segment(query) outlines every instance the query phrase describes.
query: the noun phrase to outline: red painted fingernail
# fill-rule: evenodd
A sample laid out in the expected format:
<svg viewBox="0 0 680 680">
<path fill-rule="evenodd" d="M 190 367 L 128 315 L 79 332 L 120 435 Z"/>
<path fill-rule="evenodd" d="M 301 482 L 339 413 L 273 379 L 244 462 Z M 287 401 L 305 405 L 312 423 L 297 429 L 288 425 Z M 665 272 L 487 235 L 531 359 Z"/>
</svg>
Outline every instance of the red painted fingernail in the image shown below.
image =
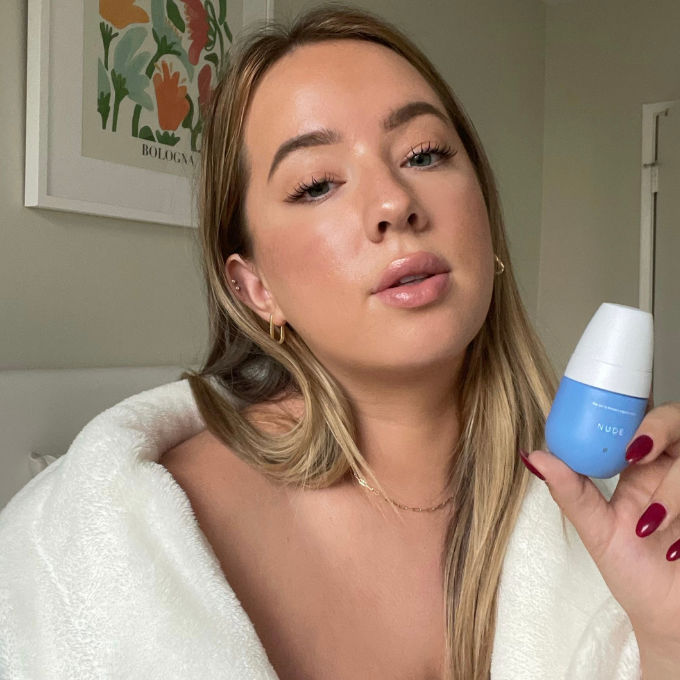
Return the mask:
<svg viewBox="0 0 680 680">
<path fill-rule="evenodd" d="M 522 460 L 525 465 L 531 472 L 545 482 L 545 477 L 530 463 L 527 457 L 529 455 L 524 450 L 520 448 L 519 450 L 520 456 Z"/>
<path fill-rule="evenodd" d="M 631 443 L 626 452 L 626 459 L 631 463 L 635 463 L 648 454 L 653 449 L 653 441 L 651 437 L 647 435 L 640 435 Z"/>
<path fill-rule="evenodd" d="M 655 531 L 662 522 L 667 513 L 666 508 L 660 503 L 656 502 L 651 504 L 639 519 L 636 529 L 636 534 L 640 537 L 646 537 Z"/>
<path fill-rule="evenodd" d="M 671 545 L 666 555 L 666 559 L 669 561 L 677 560 L 680 556 L 680 539 Z"/>
</svg>

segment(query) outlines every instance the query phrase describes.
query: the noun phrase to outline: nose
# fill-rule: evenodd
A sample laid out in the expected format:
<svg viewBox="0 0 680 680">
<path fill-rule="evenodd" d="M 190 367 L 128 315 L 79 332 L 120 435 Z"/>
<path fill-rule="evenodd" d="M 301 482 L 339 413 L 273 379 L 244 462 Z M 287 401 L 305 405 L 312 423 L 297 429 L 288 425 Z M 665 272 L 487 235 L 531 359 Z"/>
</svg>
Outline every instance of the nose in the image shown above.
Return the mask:
<svg viewBox="0 0 680 680">
<path fill-rule="evenodd" d="M 388 230 L 395 230 L 399 232 L 404 230 L 415 231 L 420 231 L 426 227 L 427 222 L 425 212 L 419 202 L 414 190 L 408 184 L 405 178 L 399 175 L 398 169 L 393 169 L 383 162 L 377 162 L 370 169 L 366 168 L 362 180 L 364 184 L 362 191 L 365 198 L 365 218 L 364 223 L 367 237 L 375 241 L 380 240 Z"/>
</svg>

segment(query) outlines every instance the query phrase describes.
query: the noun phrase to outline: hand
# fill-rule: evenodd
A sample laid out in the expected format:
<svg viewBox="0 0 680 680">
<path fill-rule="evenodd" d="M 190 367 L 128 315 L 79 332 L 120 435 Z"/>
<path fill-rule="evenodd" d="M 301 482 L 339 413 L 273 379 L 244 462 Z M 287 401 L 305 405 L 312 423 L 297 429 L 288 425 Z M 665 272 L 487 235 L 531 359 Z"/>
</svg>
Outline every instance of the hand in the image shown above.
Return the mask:
<svg viewBox="0 0 680 680">
<path fill-rule="evenodd" d="M 653 409 L 651 399 L 650 406 L 627 449 L 626 458 L 635 452 L 647 454 L 637 462 L 631 462 L 620 474 L 619 481 L 609 503 L 589 477 L 575 472 L 557 457 L 539 449 L 530 454 L 530 464 L 542 474 L 553 498 L 573 525 L 602 575 L 612 594 L 629 616 L 639 642 L 643 639 L 653 644 L 655 651 L 664 650 L 680 661 L 680 562 L 675 562 L 680 555 L 680 402 L 666 402 Z"/>
</svg>

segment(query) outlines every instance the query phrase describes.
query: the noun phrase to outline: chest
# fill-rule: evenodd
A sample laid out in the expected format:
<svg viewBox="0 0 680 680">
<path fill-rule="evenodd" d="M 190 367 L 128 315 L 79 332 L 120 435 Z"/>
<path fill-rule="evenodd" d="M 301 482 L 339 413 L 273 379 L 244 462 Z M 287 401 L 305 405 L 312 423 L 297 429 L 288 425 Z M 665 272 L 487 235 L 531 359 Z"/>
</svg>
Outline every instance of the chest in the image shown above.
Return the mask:
<svg viewBox="0 0 680 680">
<path fill-rule="evenodd" d="M 441 541 L 427 534 L 417 546 L 397 534 L 351 517 L 318 508 L 314 511 L 266 508 L 237 522 L 227 521 L 217 512 L 198 518 L 229 582 L 251 621 L 280 680 L 439 680 L 442 676 L 445 644 L 444 597 L 440 561 Z"/>
</svg>

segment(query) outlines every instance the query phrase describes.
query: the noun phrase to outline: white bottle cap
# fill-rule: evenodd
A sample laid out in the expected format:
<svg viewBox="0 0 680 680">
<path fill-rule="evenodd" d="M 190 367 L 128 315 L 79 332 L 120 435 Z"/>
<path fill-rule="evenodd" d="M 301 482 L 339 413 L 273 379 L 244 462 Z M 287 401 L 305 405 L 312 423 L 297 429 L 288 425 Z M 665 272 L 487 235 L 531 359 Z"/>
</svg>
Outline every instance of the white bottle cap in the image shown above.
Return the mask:
<svg viewBox="0 0 680 680">
<path fill-rule="evenodd" d="M 566 368 L 564 376 L 588 385 L 621 394 L 648 399 L 651 390 L 653 359 L 653 315 L 637 308 L 611 303 L 602 303 L 590 321 L 579 341 Z"/>
</svg>

